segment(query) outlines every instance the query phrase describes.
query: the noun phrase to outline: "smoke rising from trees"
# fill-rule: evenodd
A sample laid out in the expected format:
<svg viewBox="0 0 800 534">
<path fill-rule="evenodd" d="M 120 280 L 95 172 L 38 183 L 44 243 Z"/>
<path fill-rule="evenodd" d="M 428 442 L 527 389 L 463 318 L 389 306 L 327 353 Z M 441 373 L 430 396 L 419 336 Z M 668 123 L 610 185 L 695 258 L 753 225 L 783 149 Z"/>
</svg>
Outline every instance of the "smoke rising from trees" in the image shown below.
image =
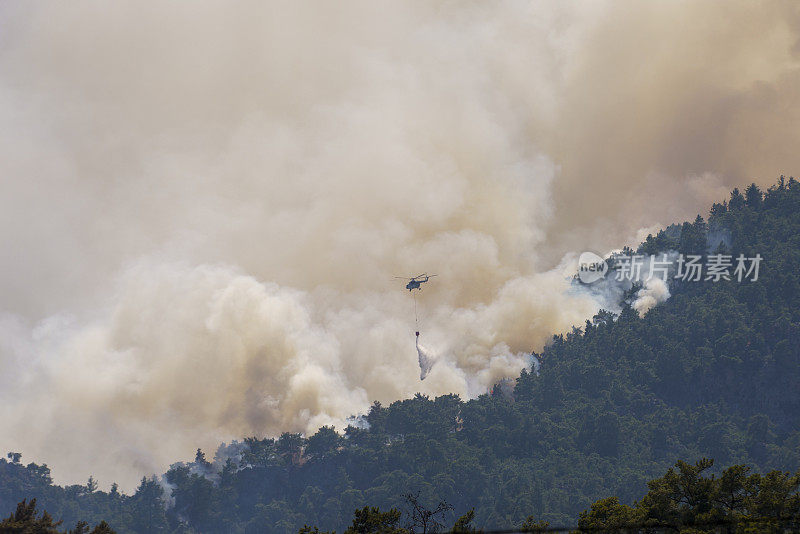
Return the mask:
<svg viewBox="0 0 800 534">
<path fill-rule="evenodd" d="M 576 250 L 607 250 L 633 240 L 641 227 L 693 217 L 733 186 L 799 168 L 796 95 L 800 89 L 797 5 L 790 3 L 523 3 L 356 3 L 345 5 L 195 3 L 143 6 L 135 3 L 0 5 L 0 154 L 4 194 L 1 198 L 0 414 L 6 423 L 0 446 L 50 464 L 57 481 L 84 480 L 90 469 L 104 485 L 116 480 L 130 490 L 144 473 L 164 471 L 165 463 L 235 437 L 313 430 L 367 409 L 372 400 L 387 402 L 416 393 L 474 395 L 530 363 L 526 353 L 598 311 L 598 301 L 571 288 L 567 276 Z M 420 383 L 410 296 L 391 277 L 424 271 L 441 275 L 419 294 L 424 343 L 437 353 L 437 363 Z"/>
</svg>

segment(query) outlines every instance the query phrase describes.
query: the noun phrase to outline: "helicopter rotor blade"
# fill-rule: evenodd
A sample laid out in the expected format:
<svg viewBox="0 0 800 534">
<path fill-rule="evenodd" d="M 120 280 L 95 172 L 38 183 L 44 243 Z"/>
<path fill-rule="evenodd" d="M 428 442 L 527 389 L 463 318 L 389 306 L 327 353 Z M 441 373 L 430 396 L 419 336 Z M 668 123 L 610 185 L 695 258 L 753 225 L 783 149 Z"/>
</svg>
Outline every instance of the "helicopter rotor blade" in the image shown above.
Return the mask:
<svg viewBox="0 0 800 534">
<path fill-rule="evenodd" d="M 438 276 L 437 274 L 427 275 L 427 273 L 422 273 L 422 274 L 412 277 L 393 276 L 394 279 L 399 279 L 413 281 L 417 281 L 424 278 L 426 279 L 432 277 Z"/>
</svg>

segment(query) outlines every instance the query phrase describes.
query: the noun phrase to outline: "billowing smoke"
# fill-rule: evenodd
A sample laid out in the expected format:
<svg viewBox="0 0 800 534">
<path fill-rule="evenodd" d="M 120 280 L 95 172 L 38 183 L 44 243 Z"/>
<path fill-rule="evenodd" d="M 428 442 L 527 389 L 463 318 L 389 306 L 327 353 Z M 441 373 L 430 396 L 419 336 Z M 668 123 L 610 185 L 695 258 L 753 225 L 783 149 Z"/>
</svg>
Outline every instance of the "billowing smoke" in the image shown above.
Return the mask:
<svg viewBox="0 0 800 534">
<path fill-rule="evenodd" d="M 57 481 L 83 481 L 90 474 L 130 489 L 140 477 L 229 439 L 339 425 L 377 400 L 384 402 L 421 393 L 473 395 L 530 364 L 529 351 L 596 312 L 600 301 L 570 284 L 563 254 L 583 250 L 609 250 L 633 239 L 638 228 L 692 218 L 731 187 L 798 169 L 798 16 L 796 3 L 592 2 L 270 4 L 203 2 L 184 3 L 0 3 L 0 153 L 3 193 L 0 197 L 0 386 L 1 448 L 50 465 Z M 422 383 L 414 341 L 413 299 L 392 276 L 439 273 L 419 294 L 420 329 L 437 360 Z"/>
<path fill-rule="evenodd" d="M 646 314 L 651 309 L 658 304 L 664 302 L 669 298 L 670 294 L 667 284 L 662 278 L 650 278 L 644 283 L 644 287 L 637 292 L 636 297 L 631 306 L 642 316 Z"/>
<path fill-rule="evenodd" d="M 670 297 L 669 284 L 677 274 L 679 252 L 675 250 L 665 250 L 653 255 L 639 254 L 629 255 L 617 250 L 603 258 L 611 267 L 604 275 L 582 286 L 603 309 L 617 313 L 621 312 L 626 301 L 643 317 L 652 307 L 665 301 Z M 631 301 L 630 291 L 636 291 Z M 600 255 L 595 258 L 601 259 Z"/>
</svg>

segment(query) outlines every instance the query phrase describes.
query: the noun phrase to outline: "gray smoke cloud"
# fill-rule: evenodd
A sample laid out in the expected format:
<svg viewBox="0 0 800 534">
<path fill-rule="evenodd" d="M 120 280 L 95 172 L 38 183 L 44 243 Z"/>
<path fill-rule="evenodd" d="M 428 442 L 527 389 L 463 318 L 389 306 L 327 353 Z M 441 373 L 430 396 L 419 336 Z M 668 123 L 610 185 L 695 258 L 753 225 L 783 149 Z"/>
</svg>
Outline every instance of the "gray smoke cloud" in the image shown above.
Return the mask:
<svg viewBox="0 0 800 534">
<path fill-rule="evenodd" d="M 529 351 L 598 311 L 598 300 L 569 284 L 569 251 L 611 249 L 634 239 L 638 229 L 692 217 L 735 186 L 758 178 L 763 184 L 798 167 L 798 10 L 792 2 L 425 3 L 374 2 L 334 4 L 192 2 L 156 3 L 0 3 L 0 242 L 5 252 L 0 260 L 0 447 L 50 465 L 57 482 L 84 481 L 89 473 L 130 490 L 141 477 L 230 439 L 343 424 L 375 400 L 386 403 L 415 393 L 475 395 L 530 364 Z M 420 329 L 438 359 L 422 383 L 415 351 L 413 300 L 391 277 L 423 271 L 440 274 L 419 293 Z"/>
</svg>

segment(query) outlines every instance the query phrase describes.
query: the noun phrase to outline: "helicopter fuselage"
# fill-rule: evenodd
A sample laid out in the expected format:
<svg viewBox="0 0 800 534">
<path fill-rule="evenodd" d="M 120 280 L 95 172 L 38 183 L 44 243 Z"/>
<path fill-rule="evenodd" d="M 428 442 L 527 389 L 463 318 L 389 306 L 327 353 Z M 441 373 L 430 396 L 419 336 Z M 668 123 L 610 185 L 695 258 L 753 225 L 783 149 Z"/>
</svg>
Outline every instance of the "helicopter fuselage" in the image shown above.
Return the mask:
<svg viewBox="0 0 800 534">
<path fill-rule="evenodd" d="M 405 287 L 410 291 L 414 289 L 421 290 L 421 284 L 429 281 L 430 277 L 435 275 L 428 275 L 424 274 L 413 278 L 405 278 L 409 281 Z"/>
<path fill-rule="evenodd" d="M 411 280 L 406 286 L 406 288 L 410 291 L 414 289 L 418 289 L 421 290 L 421 285 L 422 281 Z"/>
</svg>

